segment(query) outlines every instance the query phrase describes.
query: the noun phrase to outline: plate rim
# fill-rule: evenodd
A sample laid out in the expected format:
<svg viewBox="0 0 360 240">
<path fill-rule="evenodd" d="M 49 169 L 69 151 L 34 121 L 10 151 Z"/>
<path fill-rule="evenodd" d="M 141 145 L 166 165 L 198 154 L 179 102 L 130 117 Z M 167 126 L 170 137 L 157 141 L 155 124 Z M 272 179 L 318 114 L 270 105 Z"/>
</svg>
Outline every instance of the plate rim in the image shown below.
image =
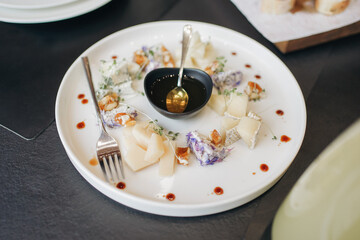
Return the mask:
<svg viewBox="0 0 360 240">
<path fill-rule="evenodd" d="M 0 21 L 10 23 L 29 24 L 46 23 L 59 21 L 68 19 L 83 15 L 99 8 L 110 2 L 112 0 L 97 0 L 95 1 L 75 1 L 60 5 L 52 7 L 47 8 L 25 9 L 18 9 L 0 6 L 0 10 L 2 10 L 7 12 L 11 12 L 12 16 L 1 16 L 1 11 L 0 12 Z M 39 17 L 39 13 L 43 11 L 50 11 L 50 10 L 54 12 L 51 15 L 45 14 Z M 33 17 L 15 17 L 20 16 L 24 13 L 29 13 L 33 13 Z M 59 14 L 62 11 L 66 11 L 66 13 Z"/>
<path fill-rule="evenodd" d="M 295 77 L 282 60 L 267 48 L 255 40 L 237 31 L 218 25 L 204 22 L 181 20 L 166 20 L 164 21 L 157 21 L 140 24 L 128 27 L 115 32 L 103 38 L 96 42 L 84 51 L 72 64 L 65 74 L 62 80 L 57 94 L 55 108 L 55 116 L 57 129 L 62 143 L 71 161 L 80 174 L 96 189 L 117 202 L 144 212 L 152 213 L 157 215 L 187 217 L 209 215 L 229 210 L 242 205 L 253 200 L 265 192 L 275 184 L 285 173 L 296 157 L 302 145 L 305 135 L 307 119 L 306 105 L 302 91 Z M 120 34 L 125 34 L 129 31 L 135 30 L 139 28 L 162 24 L 186 24 L 201 25 L 212 28 L 218 28 L 222 30 L 229 31 L 240 36 L 245 38 L 249 41 L 261 48 L 268 54 L 275 58 L 293 78 L 295 86 L 298 90 L 301 97 L 301 103 L 304 121 L 300 139 L 294 151 L 293 155 L 289 156 L 291 159 L 283 170 L 272 177 L 270 182 L 261 189 L 252 190 L 247 193 L 247 197 L 239 199 L 238 195 L 227 199 L 215 202 L 190 204 L 184 204 L 165 202 L 160 202 L 142 198 L 137 196 L 119 191 L 108 183 L 98 178 L 79 162 L 74 160 L 75 155 L 67 145 L 62 131 L 59 122 L 59 107 L 60 95 L 64 86 L 64 81 L 76 65 L 80 64 L 81 57 L 88 54 L 94 49 Z M 127 201 L 120 201 L 114 197 L 115 194 L 125 199 Z M 91 174 L 95 182 L 89 181 Z M 160 212 L 158 208 L 163 209 Z M 83 172 L 79 171 L 80 168 Z M 189 213 L 191 210 L 194 212 Z"/>
<path fill-rule="evenodd" d="M 53 2 L 50 4 L 38 4 L 34 6 L 32 5 L 19 5 L 8 3 L 3 3 L 1 0 L 0 3 L 0 7 L 3 7 L 13 9 L 18 9 L 27 10 L 36 9 L 47 8 L 56 7 L 74 2 L 79 0 L 62 0 L 61 2 L 57 1 Z"/>
</svg>

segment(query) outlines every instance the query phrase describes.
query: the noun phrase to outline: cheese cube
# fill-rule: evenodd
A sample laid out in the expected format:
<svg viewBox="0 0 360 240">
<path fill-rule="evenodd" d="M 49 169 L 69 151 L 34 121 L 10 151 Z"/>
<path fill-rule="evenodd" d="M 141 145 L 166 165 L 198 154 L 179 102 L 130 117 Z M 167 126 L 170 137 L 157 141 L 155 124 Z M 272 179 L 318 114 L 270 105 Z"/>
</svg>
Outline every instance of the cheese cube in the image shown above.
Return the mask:
<svg viewBox="0 0 360 240">
<path fill-rule="evenodd" d="M 224 95 L 219 95 L 217 90 L 215 89 L 213 89 L 212 94 L 209 100 L 208 105 L 211 108 L 220 115 L 222 116 L 226 110 L 226 96 Z"/>
<path fill-rule="evenodd" d="M 241 120 L 231 118 L 229 117 L 223 117 L 221 121 L 221 125 L 222 129 L 227 130 L 234 128 L 239 122 Z"/>
<path fill-rule="evenodd" d="M 120 141 L 121 141 L 120 148 L 122 157 L 124 161 L 133 171 L 137 171 L 142 169 L 153 164 L 144 160 L 145 158 L 146 151 L 138 145 L 137 146 L 136 140 L 132 133 L 134 127 L 127 127 L 122 129 Z"/>
<path fill-rule="evenodd" d="M 236 127 L 236 129 L 240 135 L 241 137 L 249 147 L 251 149 L 253 149 L 255 145 L 256 141 L 256 137 L 260 128 L 261 124 L 261 121 L 250 117 L 245 116 L 247 117 L 242 117 L 239 123 Z"/>
<path fill-rule="evenodd" d="M 137 123 L 133 128 L 132 132 L 139 146 L 146 150 L 148 146 L 149 141 L 152 133 L 147 128 L 147 124 L 143 123 Z"/>
<path fill-rule="evenodd" d="M 128 166 L 134 171 L 138 171 L 153 164 L 154 163 L 150 162 L 144 160 L 146 152 L 146 151 L 139 146 L 135 144 L 133 144 L 126 150 L 122 156 L 123 156 L 123 159 Z"/>
<path fill-rule="evenodd" d="M 164 153 L 164 149 L 163 140 L 161 136 L 153 132 L 149 141 L 147 149 L 144 160 L 151 163 L 155 163 L 155 162 L 159 161 L 159 159 Z"/>
<path fill-rule="evenodd" d="M 227 107 L 227 113 L 231 115 L 232 116 L 240 118 L 244 116 L 246 116 L 248 101 L 248 96 L 245 94 L 240 95 L 234 94 L 231 95 L 230 100 Z"/>
<path fill-rule="evenodd" d="M 165 152 L 161 158 L 160 157 L 159 166 L 159 175 L 162 176 L 169 176 L 173 175 L 175 168 L 175 155 L 171 145 L 175 148 L 174 149 L 176 148 L 175 142 L 173 141 L 164 141 L 163 144 L 164 144 Z"/>
<path fill-rule="evenodd" d="M 134 127 L 125 127 L 121 129 L 121 142 L 120 146 L 122 146 L 126 149 L 129 149 L 131 145 L 133 145 L 137 143 L 137 141 L 134 137 L 132 133 Z"/>
</svg>

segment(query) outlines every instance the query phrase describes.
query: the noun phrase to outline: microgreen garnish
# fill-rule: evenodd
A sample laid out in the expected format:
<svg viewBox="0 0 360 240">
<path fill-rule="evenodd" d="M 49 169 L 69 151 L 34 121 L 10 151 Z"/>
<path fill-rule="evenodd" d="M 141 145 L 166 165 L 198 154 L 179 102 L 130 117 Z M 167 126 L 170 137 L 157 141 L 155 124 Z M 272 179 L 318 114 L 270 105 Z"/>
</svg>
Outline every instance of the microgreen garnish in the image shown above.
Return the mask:
<svg viewBox="0 0 360 240">
<path fill-rule="evenodd" d="M 108 89 L 108 87 L 113 85 L 113 82 L 111 78 L 104 78 L 104 82 L 100 83 L 99 88 L 102 89 Z"/>
<path fill-rule="evenodd" d="M 236 88 L 234 88 L 230 90 L 226 89 L 223 91 L 223 94 L 226 96 L 230 96 L 233 92 L 234 94 L 237 89 L 238 88 Z"/>
<path fill-rule="evenodd" d="M 141 72 L 138 72 L 135 77 L 137 78 L 135 79 L 141 80 L 142 78 Z"/>
<path fill-rule="evenodd" d="M 179 134 L 179 132 L 173 133 L 175 132 L 169 131 L 165 134 L 165 135 L 171 139 L 172 140 L 176 140 L 176 139 Z"/>
<path fill-rule="evenodd" d="M 219 57 L 216 58 L 216 59 L 218 63 L 218 65 L 215 71 L 216 72 L 224 72 L 225 63 L 227 62 L 227 58 L 226 60 L 225 57 L 221 56 Z"/>
<path fill-rule="evenodd" d="M 158 120 L 156 119 L 152 121 L 149 121 L 149 124 L 151 124 L 152 130 L 156 133 L 161 136 L 165 135 L 166 136 L 171 140 L 176 140 L 176 139 L 179 134 L 178 132 L 168 131 L 166 132 L 162 126 L 158 125 Z"/>
</svg>

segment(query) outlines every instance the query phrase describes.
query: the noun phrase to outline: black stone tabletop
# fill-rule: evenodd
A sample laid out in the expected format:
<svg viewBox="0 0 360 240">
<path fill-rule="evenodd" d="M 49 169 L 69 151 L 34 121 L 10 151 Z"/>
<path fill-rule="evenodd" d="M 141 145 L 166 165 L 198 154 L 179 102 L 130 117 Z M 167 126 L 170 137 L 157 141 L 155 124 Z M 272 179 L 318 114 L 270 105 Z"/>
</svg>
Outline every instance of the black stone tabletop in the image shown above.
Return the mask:
<svg viewBox="0 0 360 240">
<path fill-rule="evenodd" d="M 19 24 L 0 22 L 0 77 L 0 140 L 0 239 L 206 239 L 270 239 L 272 222 L 278 208 L 292 187 L 311 162 L 343 131 L 360 117 L 360 35 L 352 36 L 284 55 L 280 52 L 254 28 L 230 1 L 218 0 L 155 0 L 151 1 L 131 0 L 114 0 L 100 8 L 78 17 L 56 22 L 36 24 Z M 61 143 L 54 120 L 56 95 L 63 76 L 74 60 L 85 50 L 97 41 L 112 33 L 133 25 L 160 20 L 189 20 L 207 22 L 233 29 L 258 41 L 277 55 L 290 69 L 299 83 L 306 102 L 307 112 L 307 127 L 304 141 L 298 154 L 288 170 L 278 183 L 262 195 L 246 204 L 225 212 L 207 216 L 186 218 L 161 216 L 145 213 L 125 206 L 108 198 L 90 185 L 77 171 L 71 163 Z"/>
</svg>

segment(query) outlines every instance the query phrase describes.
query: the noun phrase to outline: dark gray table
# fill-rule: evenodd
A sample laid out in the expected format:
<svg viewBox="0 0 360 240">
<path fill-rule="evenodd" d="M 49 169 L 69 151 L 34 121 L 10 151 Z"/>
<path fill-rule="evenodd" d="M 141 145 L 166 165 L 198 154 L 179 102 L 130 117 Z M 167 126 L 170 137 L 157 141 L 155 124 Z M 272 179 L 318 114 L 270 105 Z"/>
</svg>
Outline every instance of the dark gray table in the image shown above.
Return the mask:
<svg viewBox="0 0 360 240">
<path fill-rule="evenodd" d="M 279 206 L 295 182 L 314 159 L 333 139 L 360 116 L 360 35 L 350 37 L 300 51 L 284 55 L 258 33 L 229 1 L 217 0 L 212 1 L 200 0 L 159 0 L 153 1 L 127 0 L 114 1 L 95 11 L 80 17 L 59 22 L 32 25 L 0 23 L 1 44 L 0 65 L 0 124 L 33 140 L 27 141 L 4 128 L 0 128 L 0 222 L 0 239 L 204 239 L 269 239 L 272 220 Z M 70 65 L 82 52 L 96 41 L 111 33 L 132 25 L 157 20 L 192 20 L 212 23 L 233 29 L 255 39 L 267 47 L 280 57 L 295 75 L 303 92 L 307 106 L 308 119 L 306 135 L 299 153 L 287 172 L 277 184 L 263 195 L 245 205 L 226 212 L 203 217 L 185 218 L 164 217 L 145 213 L 126 207 L 104 196 L 85 181 L 75 169 L 69 160 L 58 137 L 54 120 L 54 105 L 57 89 L 65 72 Z M 35 89 L 39 93 L 35 95 L 31 92 Z"/>
</svg>

